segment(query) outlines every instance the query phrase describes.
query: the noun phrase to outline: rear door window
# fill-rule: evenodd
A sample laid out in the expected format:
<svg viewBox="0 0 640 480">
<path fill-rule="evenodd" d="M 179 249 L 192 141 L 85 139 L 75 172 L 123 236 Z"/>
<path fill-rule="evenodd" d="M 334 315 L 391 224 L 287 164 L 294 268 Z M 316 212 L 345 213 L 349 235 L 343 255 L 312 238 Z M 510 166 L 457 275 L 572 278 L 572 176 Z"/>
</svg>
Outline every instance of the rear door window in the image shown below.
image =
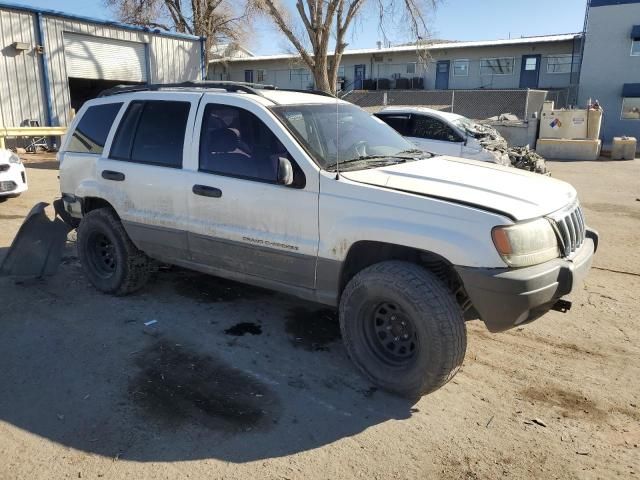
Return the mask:
<svg viewBox="0 0 640 480">
<path fill-rule="evenodd" d="M 85 112 L 71 135 L 69 143 L 66 149 L 67 152 L 95 154 L 101 154 L 114 121 L 123 103 L 111 103 L 91 106 Z"/>
<path fill-rule="evenodd" d="M 415 137 L 441 141 L 456 142 L 463 141 L 450 126 L 437 119 L 423 115 L 412 115 L 411 137 Z"/>
<path fill-rule="evenodd" d="M 187 122 L 191 105 L 187 102 L 154 100 L 155 101 L 137 101 L 131 102 L 120 124 L 111 148 L 110 157 L 114 159 L 177 168 L 182 168 L 184 142 Z"/>
<path fill-rule="evenodd" d="M 376 115 L 383 121 L 393 128 L 399 133 L 404 136 L 412 136 L 411 133 L 410 115 L 390 115 Z"/>
</svg>

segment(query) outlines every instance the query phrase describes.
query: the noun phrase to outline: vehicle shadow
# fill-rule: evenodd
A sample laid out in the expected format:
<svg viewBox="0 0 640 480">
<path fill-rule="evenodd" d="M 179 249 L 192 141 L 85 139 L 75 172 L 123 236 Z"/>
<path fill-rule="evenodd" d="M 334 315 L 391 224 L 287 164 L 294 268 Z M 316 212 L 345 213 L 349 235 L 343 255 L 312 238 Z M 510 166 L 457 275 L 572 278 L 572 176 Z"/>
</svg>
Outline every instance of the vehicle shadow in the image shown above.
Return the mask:
<svg viewBox="0 0 640 480">
<path fill-rule="evenodd" d="M 55 160 L 33 161 L 26 161 L 24 164 L 27 169 L 36 169 L 55 170 L 59 170 L 59 161 Z"/>
<path fill-rule="evenodd" d="M 179 269 L 163 269 L 144 291 L 127 297 L 112 297 L 98 293 L 88 284 L 73 253 L 65 255 L 59 274 L 47 279 L 21 279 L 0 277 L 2 301 L 0 348 L 1 421 L 64 446 L 99 455 L 144 462 L 155 462 L 215 458 L 230 462 L 249 462 L 311 450 L 357 434 L 390 419 L 408 419 L 412 412 L 412 402 L 378 391 L 359 375 L 343 350 L 334 312 L 284 296 Z"/>
</svg>

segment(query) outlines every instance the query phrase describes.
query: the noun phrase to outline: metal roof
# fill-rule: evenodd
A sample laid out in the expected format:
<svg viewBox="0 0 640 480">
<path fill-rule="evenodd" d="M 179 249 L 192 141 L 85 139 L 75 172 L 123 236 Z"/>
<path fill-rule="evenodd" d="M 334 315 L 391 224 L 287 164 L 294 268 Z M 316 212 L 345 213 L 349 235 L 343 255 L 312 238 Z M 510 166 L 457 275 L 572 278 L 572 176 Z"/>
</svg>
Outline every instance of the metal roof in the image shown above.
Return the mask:
<svg viewBox="0 0 640 480">
<path fill-rule="evenodd" d="M 49 9 L 38 8 L 25 5 L 2 1 L 0 1 L 0 9 L 5 9 L 28 12 L 36 14 L 41 14 L 46 16 L 66 18 L 79 21 L 103 25 L 123 29 L 143 32 L 156 35 L 185 39 L 192 40 L 201 40 L 203 37 L 175 32 L 169 32 L 158 29 L 152 29 L 148 27 L 138 26 L 112 21 L 77 15 L 55 10 Z"/>
<path fill-rule="evenodd" d="M 571 41 L 582 36 L 582 33 L 569 33 L 563 34 L 526 37 L 498 40 L 435 43 L 424 46 L 409 45 L 403 46 L 382 48 L 360 49 L 346 50 L 342 56 L 369 54 L 379 54 L 417 51 L 417 49 L 434 50 L 471 48 L 497 46 L 503 46 L 532 44 L 551 43 Z M 248 58 L 230 58 L 213 60 L 209 63 L 222 61 L 226 62 L 259 61 L 292 59 L 296 59 L 300 56 L 296 54 L 278 54 L 272 55 L 255 56 Z"/>
</svg>

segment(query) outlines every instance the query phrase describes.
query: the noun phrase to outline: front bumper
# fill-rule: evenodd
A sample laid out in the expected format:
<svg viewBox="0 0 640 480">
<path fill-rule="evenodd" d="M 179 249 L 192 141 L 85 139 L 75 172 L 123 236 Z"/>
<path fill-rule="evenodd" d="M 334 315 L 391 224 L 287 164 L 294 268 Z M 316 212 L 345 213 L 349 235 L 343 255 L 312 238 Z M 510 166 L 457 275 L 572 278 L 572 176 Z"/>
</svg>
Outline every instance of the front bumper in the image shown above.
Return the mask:
<svg viewBox="0 0 640 480">
<path fill-rule="evenodd" d="M 468 295 L 476 311 L 491 332 L 503 331 L 534 320 L 550 310 L 557 300 L 571 292 L 586 276 L 591 266 L 593 257 L 598 245 L 598 233 L 588 229 L 583 245 L 571 260 L 560 258 L 535 266 L 516 269 L 489 269 L 465 267 L 455 267 Z"/>
<path fill-rule="evenodd" d="M 27 190 L 28 187 L 25 168 L 22 164 L 8 164 L 2 163 L 0 166 L 0 196 L 15 196 Z"/>
</svg>

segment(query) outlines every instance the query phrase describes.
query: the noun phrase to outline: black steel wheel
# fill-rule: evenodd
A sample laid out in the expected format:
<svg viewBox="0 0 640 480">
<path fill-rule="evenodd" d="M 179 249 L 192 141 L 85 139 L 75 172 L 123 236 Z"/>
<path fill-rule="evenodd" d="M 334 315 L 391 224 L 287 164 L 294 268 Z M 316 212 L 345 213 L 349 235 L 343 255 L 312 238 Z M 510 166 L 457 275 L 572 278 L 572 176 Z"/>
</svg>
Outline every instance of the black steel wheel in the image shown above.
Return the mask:
<svg viewBox="0 0 640 480">
<path fill-rule="evenodd" d="M 93 231 L 90 235 L 87 241 L 90 254 L 88 259 L 96 273 L 102 277 L 107 278 L 113 275 L 116 270 L 117 263 L 115 247 L 109 238 L 101 232 Z"/>
<path fill-rule="evenodd" d="M 413 321 L 395 302 L 387 301 L 379 303 L 373 303 L 367 310 L 366 314 L 371 315 L 371 321 L 365 323 L 364 334 L 373 352 L 383 361 L 389 364 L 398 366 L 409 363 L 416 353 L 418 342 L 417 332 Z"/>
</svg>

